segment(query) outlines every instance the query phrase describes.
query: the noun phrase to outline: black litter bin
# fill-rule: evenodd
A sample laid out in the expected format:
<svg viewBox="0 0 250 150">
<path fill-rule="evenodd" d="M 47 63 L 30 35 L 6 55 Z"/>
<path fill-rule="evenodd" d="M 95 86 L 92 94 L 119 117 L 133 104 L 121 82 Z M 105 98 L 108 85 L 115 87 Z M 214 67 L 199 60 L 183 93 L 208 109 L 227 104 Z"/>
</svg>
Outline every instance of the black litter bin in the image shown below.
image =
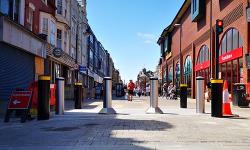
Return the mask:
<svg viewBox="0 0 250 150">
<path fill-rule="evenodd" d="M 246 88 L 245 84 L 240 83 L 236 83 L 235 85 L 234 83 L 233 90 L 233 105 L 236 106 L 240 106 L 238 107 L 244 106 L 242 107 L 246 106 L 249 106 L 249 102 L 246 99 Z"/>
</svg>

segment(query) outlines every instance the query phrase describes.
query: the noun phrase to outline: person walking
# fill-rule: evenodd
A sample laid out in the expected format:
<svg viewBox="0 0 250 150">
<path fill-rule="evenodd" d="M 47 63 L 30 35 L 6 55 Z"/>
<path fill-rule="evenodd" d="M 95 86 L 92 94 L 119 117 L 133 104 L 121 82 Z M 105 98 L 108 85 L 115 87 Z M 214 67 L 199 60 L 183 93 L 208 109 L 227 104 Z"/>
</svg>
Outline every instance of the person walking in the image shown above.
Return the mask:
<svg viewBox="0 0 250 150">
<path fill-rule="evenodd" d="M 168 88 L 167 83 L 164 83 L 163 86 L 163 93 L 162 97 L 166 97 L 167 99 L 168 93 Z"/>
<path fill-rule="evenodd" d="M 132 99 L 134 92 L 135 85 L 131 79 L 130 82 L 129 81 L 127 88 L 128 86 L 128 101 L 132 101 Z"/>
</svg>

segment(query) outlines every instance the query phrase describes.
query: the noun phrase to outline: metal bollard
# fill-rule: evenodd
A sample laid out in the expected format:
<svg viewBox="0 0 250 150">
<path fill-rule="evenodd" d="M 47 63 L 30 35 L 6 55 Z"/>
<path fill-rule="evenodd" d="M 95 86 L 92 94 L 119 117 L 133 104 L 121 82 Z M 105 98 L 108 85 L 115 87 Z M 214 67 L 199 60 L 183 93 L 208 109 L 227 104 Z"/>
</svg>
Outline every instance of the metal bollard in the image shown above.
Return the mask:
<svg viewBox="0 0 250 150">
<path fill-rule="evenodd" d="M 204 97 L 205 99 L 204 88 L 204 78 L 200 76 L 196 77 L 196 113 L 205 113 L 205 101 Z"/>
<path fill-rule="evenodd" d="M 187 84 L 180 84 L 180 108 L 187 108 Z"/>
<path fill-rule="evenodd" d="M 104 77 L 103 82 L 104 80 L 104 90 L 103 103 L 103 107 L 100 111 L 99 113 L 102 114 L 116 114 L 116 112 L 112 107 L 112 82 L 111 77 Z"/>
<path fill-rule="evenodd" d="M 82 83 L 78 82 L 76 84 L 75 82 L 74 93 L 74 97 L 75 105 L 75 109 L 82 109 L 82 105 L 83 93 Z"/>
<path fill-rule="evenodd" d="M 64 78 L 60 77 L 56 78 L 56 114 L 60 115 L 64 114 L 64 91 L 65 93 L 64 88 Z"/>
<path fill-rule="evenodd" d="M 151 114 L 155 114 L 155 113 L 159 114 L 163 114 L 162 110 L 158 107 L 158 78 L 152 77 L 150 79 L 150 106 L 147 110 L 146 113 Z"/>
<path fill-rule="evenodd" d="M 39 76 L 38 87 L 38 114 L 37 119 L 40 120 L 48 120 L 50 116 L 50 105 L 49 101 L 50 93 L 50 76 Z"/>
<path fill-rule="evenodd" d="M 212 79 L 211 82 L 211 116 L 214 117 L 221 117 L 223 116 L 222 109 L 222 96 L 223 80 L 219 79 Z"/>
</svg>

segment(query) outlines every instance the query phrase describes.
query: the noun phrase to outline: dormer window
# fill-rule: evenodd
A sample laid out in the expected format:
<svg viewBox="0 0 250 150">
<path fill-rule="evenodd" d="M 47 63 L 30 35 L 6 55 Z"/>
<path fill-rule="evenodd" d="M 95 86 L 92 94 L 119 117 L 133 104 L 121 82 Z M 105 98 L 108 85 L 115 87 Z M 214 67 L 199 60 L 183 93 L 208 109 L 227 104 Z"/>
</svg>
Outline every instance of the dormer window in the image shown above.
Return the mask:
<svg viewBox="0 0 250 150">
<path fill-rule="evenodd" d="M 205 11 L 205 7 L 206 9 L 205 5 L 205 1 L 203 0 L 191 0 L 191 9 L 192 21 L 194 22 L 196 22 L 204 15 Z"/>
</svg>

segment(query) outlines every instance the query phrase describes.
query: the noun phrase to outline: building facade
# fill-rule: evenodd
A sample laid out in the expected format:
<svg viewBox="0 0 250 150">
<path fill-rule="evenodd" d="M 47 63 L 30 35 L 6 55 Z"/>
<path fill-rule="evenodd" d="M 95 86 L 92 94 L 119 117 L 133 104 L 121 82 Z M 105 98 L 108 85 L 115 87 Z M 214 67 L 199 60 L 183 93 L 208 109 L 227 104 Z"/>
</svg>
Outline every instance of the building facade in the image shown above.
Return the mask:
<svg viewBox="0 0 250 150">
<path fill-rule="evenodd" d="M 229 86 L 229 92 L 232 93 L 233 85 L 235 83 L 245 83 L 250 82 L 250 73 L 247 58 L 249 54 L 249 24 L 247 18 L 248 0 L 227 0 L 229 1 L 219 0 L 214 1 L 210 0 L 185 0 L 181 8 L 169 26 L 163 30 L 158 42 L 161 48 L 162 60 L 162 74 L 167 74 L 165 76 L 167 83 L 173 82 L 178 87 L 180 83 L 184 83 L 188 85 L 189 95 L 194 98 L 195 96 L 195 78 L 198 76 L 204 76 L 206 83 L 212 78 L 215 78 L 215 28 L 216 20 L 219 19 L 223 20 L 224 24 L 224 29 L 222 34 L 220 34 L 219 41 L 220 41 L 219 46 L 219 77 L 227 81 Z"/>
<path fill-rule="evenodd" d="M 44 67 L 43 65 L 46 58 L 46 42 L 39 36 L 33 32 L 28 29 L 24 27 L 26 18 L 25 17 L 25 0 L 0 0 L 0 46 L 1 50 L 0 55 L 0 104 L 0 113 L 6 110 L 7 105 L 11 92 L 16 89 L 26 89 L 36 80 L 38 76 L 44 74 Z"/>
</svg>

